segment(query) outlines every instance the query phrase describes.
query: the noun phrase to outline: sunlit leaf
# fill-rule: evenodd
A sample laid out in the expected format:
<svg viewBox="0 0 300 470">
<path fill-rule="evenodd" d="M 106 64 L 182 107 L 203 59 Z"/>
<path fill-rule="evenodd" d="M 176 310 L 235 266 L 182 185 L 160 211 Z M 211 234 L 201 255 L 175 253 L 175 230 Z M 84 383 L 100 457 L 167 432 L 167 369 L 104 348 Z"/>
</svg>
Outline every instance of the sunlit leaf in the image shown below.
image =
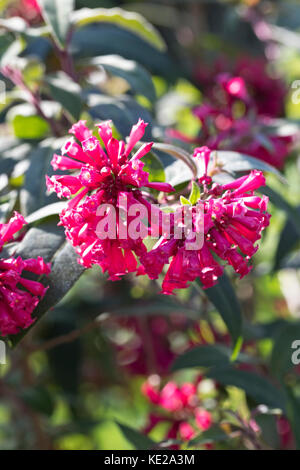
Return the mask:
<svg viewBox="0 0 300 470">
<path fill-rule="evenodd" d="M 91 23 L 101 22 L 102 23 L 112 23 L 129 30 L 140 36 L 145 40 L 149 42 L 160 50 L 165 50 L 165 43 L 158 32 L 147 20 L 137 13 L 128 12 L 119 8 L 113 8 L 109 9 L 97 8 L 92 9 L 88 8 L 85 8 L 80 10 L 75 11 L 72 16 L 72 22 L 75 27 L 81 27 Z"/>
</svg>

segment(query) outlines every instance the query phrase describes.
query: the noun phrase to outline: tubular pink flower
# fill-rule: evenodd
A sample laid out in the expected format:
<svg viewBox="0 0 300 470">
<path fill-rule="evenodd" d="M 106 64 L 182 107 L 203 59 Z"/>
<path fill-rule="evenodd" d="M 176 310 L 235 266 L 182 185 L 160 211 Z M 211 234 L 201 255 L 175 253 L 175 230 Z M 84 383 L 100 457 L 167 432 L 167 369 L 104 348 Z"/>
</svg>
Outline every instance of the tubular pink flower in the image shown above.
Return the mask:
<svg viewBox="0 0 300 470">
<path fill-rule="evenodd" d="M 81 120 L 79 121 L 73 125 L 69 131 L 69 133 L 73 134 L 80 142 L 87 139 L 92 136 L 92 131 L 86 126 L 86 122 L 85 120 Z"/>
<path fill-rule="evenodd" d="M 28 328 L 34 321 L 31 315 L 37 305 L 46 292 L 47 288 L 39 282 L 22 277 L 23 272 L 26 271 L 39 275 L 50 273 L 50 264 L 44 262 L 43 258 L 29 259 L 24 260 L 20 257 L 6 259 L 0 257 L 0 334 L 3 336 L 19 333 L 20 329 Z M 0 224 L 0 243 L 1 249 L 5 242 L 11 240 L 14 234 L 21 229 L 26 222 L 22 216 L 15 212 L 14 215 L 7 224 Z"/>
<path fill-rule="evenodd" d="M 80 141 L 80 145 L 71 138 L 62 148 L 62 157 L 55 155 L 52 162 L 54 169 L 65 170 L 75 170 L 75 174 L 69 175 L 56 175 L 46 179 L 48 189 L 56 192 L 59 197 L 69 198 L 69 202 L 60 215 L 60 225 L 64 225 L 67 238 L 74 247 L 79 256 L 79 262 L 86 267 L 90 267 L 96 264 L 100 266 L 104 272 L 108 272 L 110 279 L 116 280 L 124 274 L 137 272 L 140 268 L 137 263 L 146 251 L 143 241 L 152 229 L 141 222 L 136 227 L 138 235 L 135 239 L 129 234 L 128 229 L 135 218 L 131 214 L 131 209 L 137 204 L 143 207 L 150 221 L 151 205 L 140 191 L 141 188 L 151 188 L 166 192 L 174 191 L 172 186 L 166 183 L 149 181 L 149 175 L 144 169 L 144 162 L 140 159 L 151 150 L 152 143 L 144 143 L 130 159 L 130 153 L 144 134 L 146 125 L 140 118 L 138 122 L 131 130 L 127 144 L 114 138 L 112 133 L 111 122 L 107 121 L 97 124 L 100 138 L 104 145 L 104 149 L 100 146 L 100 141 L 94 137 L 83 121 L 74 125 L 70 131 Z M 98 209 L 107 205 L 111 207 L 101 214 Z M 106 230 L 112 229 L 113 236 L 106 236 Z M 127 222 L 123 222 L 122 215 L 127 215 Z"/>
<path fill-rule="evenodd" d="M 207 178 L 208 156 L 211 152 L 206 148 L 198 149 L 194 153 L 195 158 L 203 158 L 204 164 L 199 180 L 202 187 L 201 203 L 203 210 L 203 219 L 196 210 L 192 210 L 193 233 L 203 231 L 204 241 L 201 247 L 192 249 L 188 245 L 188 240 L 184 237 L 179 240 L 175 238 L 175 231 L 171 235 L 171 239 L 167 240 L 163 236 L 157 245 L 149 252 L 142 255 L 141 260 L 144 271 L 151 279 L 156 279 L 162 271 L 165 265 L 170 262 L 167 272 L 162 283 L 162 294 L 172 294 L 174 289 L 187 288 L 189 283 L 198 278 L 202 284 L 203 288 L 213 287 L 223 273 L 223 266 L 220 261 L 224 262 L 232 267 L 240 277 L 245 276 L 251 269 L 248 263 L 259 247 L 255 244 L 261 237 L 261 233 L 269 223 L 270 215 L 266 212 L 267 208 L 268 198 L 254 195 L 254 191 L 266 183 L 262 172 L 255 170 L 244 176 L 224 185 L 212 184 Z"/>
<path fill-rule="evenodd" d="M 196 434 L 195 431 L 191 425 L 187 422 L 181 422 L 179 426 L 179 435 L 183 441 L 188 441 L 195 437 Z"/>
<path fill-rule="evenodd" d="M 197 408 L 195 412 L 196 423 L 200 430 L 205 431 L 207 430 L 211 427 L 212 423 L 212 417 L 210 413 L 206 410 L 202 408 Z"/>
<path fill-rule="evenodd" d="M 197 428 L 203 431 L 209 429 L 213 422 L 211 413 L 204 409 L 201 404 L 197 391 L 197 384 L 201 381 L 201 377 L 197 378 L 194 383 L 186 383 L 179 385 L 174 381 L 167 382 L 161 390 L 159 386 L 161 379 L 157 376 L 150 376 L 146 382 L 142 386 L 142 392 L 157 409 L 162 409 L 163 413 L 156 412 L 149 415 L 149 421 L 143 432 L 149 433 L 159 422 L 165 421 L 168 426 L 165 438 L 178 438 L 185 441 L 188 441 L 195 437 Z M 155 385 L 151 384 L 154 380 Z"/>
</svg>

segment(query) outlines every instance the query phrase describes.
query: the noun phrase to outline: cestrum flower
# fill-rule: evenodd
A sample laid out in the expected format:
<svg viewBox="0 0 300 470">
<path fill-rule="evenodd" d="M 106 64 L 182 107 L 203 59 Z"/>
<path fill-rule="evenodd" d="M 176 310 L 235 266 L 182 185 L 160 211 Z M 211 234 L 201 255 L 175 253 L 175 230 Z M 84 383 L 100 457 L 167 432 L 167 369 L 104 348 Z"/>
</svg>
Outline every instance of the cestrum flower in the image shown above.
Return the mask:
<svg viewBox="0 0 300 470">
<path fill-rule="evenodd" d="M 167 432 L 166 439 L 174 439 L 179 438 L 184 441 L 188 441 L 192 439 L 201 431 L 205 431 L 209 429 L 213 422 L 211 413 L 202 407 L 200 398 L 197 389 L 202 377 L 198 377 L 194 382 L 186 382 L 180 385 L 173 381 L 168 382 L 160 389 L 160 377 L 152 374 L 142 386 L 142 392 L 150 402 L 160 409 L 160 413 L 150 414 L 148 424 L 144 430 L 145 433 L 149 433 L 158 423 L 164 421 L 170 424 L 169 428 Z"/>
<path fill-rule="evenodd" d="M 18 257 L 0 258 L 0 334 L 4 336 L 17 333 L 22 329 L 28 328 L 34 321 L 31 315 L 34 309 L 44 295 L 47 289 L 39 282 L 22 277 L 23 271 L 33 273 L 38 275 L 50 273 L 50 264 L 45 263 L 42 257 L 35 259 L 22 259 L 19 255 Z M 16 212 L 7 224 L 0 224 L 0 250 L 2 250 L 4 244 L 12 239 L 14 234 L 20 230 L 26 222 L 21 215 Z"/>
<path fill-rule="evenodd" d="M 118 140 L 113 137 L 110 122 L 103 122 L 97 125 L 100 137 L 104 145 L 105 151 L 101 146 L 100 142 L 85 125 L 85 121 L 80 121 L 71 128 L 69 132 L 75 136 L 66 142 L 61 151 L 63 155 L 54 155 L 52 165 L 54 169 L 75 171 L 75 174 L 46 177 L 48 190 L 55 190 L 59 198 L 64 197 L 71 199 L 60 215 L 60 224 L 65 227 L 66 235 L 80 257 L 79 262 L 86 267 L 90 267 L 96 264 L 102 268 L 103 272 L 107 271 L 111 280 L 117 280 L 120 276 L 130 272 L 136 272 L 138 267 L 137 260 L 147 251 L 142 240 L 148 236 L 149 229 L 140 220 L 135 227 L 135 237 L 129 233 L 130 224 L 135 220 L 137 207 L 150 219 L 148 212 L 151 208 L 151 204 L 147 201 L 141 191 L 142 188 L 152 188 L 160 191 L 169 192 L 174 190 L 168 183 L 149 182 L 149 174 L 143 170 L 144 164 L 141 159 L 150 151 L 153 143 L 145 143 L 130 157 L 133 150 L 139 140 L 143 137 L 147 124 L 141 119 L 132 128 L 127 143 Z"/>
<path fill-rule="evenodd" d="M 297 137 L 295 133 L 289 133 L 285 135 L 280 135 L 272 130 L 273 120 L 271 116 L 273 107 L 269 106 L 270 101 L 278 104 L 271 91 L 272 100 L 266 97 L 265 89 L 273 90 L 272 81 L 268 85 L 268 79 L 257 89 L 256 98 L 253 94 L 252 86 L 255 73 L 249 75 L 245 74 L 245 79 L 239 75 L 233 75 L 223 72 L 216 75 L 215 79 L 210 81 L 209 89 L 214 83 L 211 93 L 206 94 L 207 100 L 193 109 L 193 113 L 201 122 L 201 131 L 197 137 L 191 138 L 174 129 L 168 129 L 167 135 L 172 138 L 176 138 L 188 142 L 193 142 L 199 145 L 207 145 L 210 149 L 219 150 L 228 150 L 243 153 L 259 159 L 280 169 L 283 167 Z M 266 136 L 265 127 L 270 127 Z M 256 73 L 259 81 L 260 74 Z M 261 99 L 263 93 L 265 100 Z M 259 109 L 256 103 L 260 104 Z"/>
<path fill-rule="evenodd" d="M 162 236 L 152 251 L 143 255 L 141 259 L 146 273 L 153 279 L 157 279 L 165 264 L 172 260 L 162 283 L 162 292 L 166 294 L 172 294 L 174 289 L 188 287 L 188 283 L 194 281 L 197 277 L 201 281 L 203 288 L 209 288 L 216 284 L 223 271 L 224 267 L 220 264 L 221 260 L 232 267 L 241 278 L 251 271 L 249 261 L 258 248 L 254 243 L 261 238 L 261 232 L 269 223 L 270 216 L 267 212 L 268 197 L 264 196 L 260 197 L 254 194 L 254 191 L 265 184 L 265 179 L 262 172 L 254 170 L 248 174 L 223 185 L 214 183 L 208 173 L 208 167 L 211 155 L 211 151 L 207 147 L 195 148 L 194 157 L 199 160 L 202 171 L 198 182 L 202 191 L 198 206 L 201 210 L 192 211 L 193 231 L 203 230 L 203 243 L 195 249 L 191 249 L 189 240 L 185 237 L 176 240 L 174 229 L 173 236 L 167 239 Z"/>
</svg>

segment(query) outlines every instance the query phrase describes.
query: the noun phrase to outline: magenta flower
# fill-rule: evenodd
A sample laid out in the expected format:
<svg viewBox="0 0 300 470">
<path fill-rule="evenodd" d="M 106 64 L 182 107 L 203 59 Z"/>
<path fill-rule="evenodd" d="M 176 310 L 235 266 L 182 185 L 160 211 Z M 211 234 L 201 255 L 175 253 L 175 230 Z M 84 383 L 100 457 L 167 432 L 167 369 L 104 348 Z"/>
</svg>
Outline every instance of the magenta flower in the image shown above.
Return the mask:
<svg viewBox="0 0 300 470">
<path fill-rule="evenodd" d="M 22 277 L 23 271 L 31 272 L 38 275 L 50 273 L 50 264 L 45 263 L 43 258 L 29 259 L 24 260 L 19 256 L 15 258 L 0 258 L 0 334 L 4 336 L 17 333 L 22 329 L 28 328 L 34 321 L 31 315 L 34 309 L 44 295 L 47 289 L 39 282 Z M 16 212 L 7 224 L 0 224 L 0 250 L 6 242 L 10 241 L 15 233 L 21 229 L 26 222 L 21 215 Z"/>
<path fill-rule="evenodd" d="M 211 426 L 212 424 L 212 417 L 210 413 L 206 410 L 203 408 L 197 408 L 195 412 L 195 416 L 196 422 L 197 425 L 200 430 L 204 431 L 208 430 Z"/>
<path fill-rule="evenodd" d="M 149 420 L 144 432 L 148 433 L 160 422 L 164 421 L 169 423 L 166 439 L 174 439 L 178 438 L 184 441 L 188 441 L 195 437 L 197 432 L 206 430 L 211 427 L 213 420 L 210 412 L 200 407 L 201 403 L 197 390 L 197 387 L 201 380 L 201 376 L 197 378 L 194 383 L 188 382 L 179 385 L 173 381 L 167 382 L 161 390 L 160 387 L 160 377 L 155 375 L 150 377 L 142 384 L 142 391 L 149 401 L 161 411 L 156 414 L 150 413 Z"/>
<path fill-rule="evenodd" d="M 229 72 L 232 76 L 243 80 L 247 88 L 247 93 L 251 100 L 251 105 L 259 116 L 267 116 L 271 118 L 277 118 L 283 115 L 285 99 L 287 95 L 287 88 L 283 80 L 272 73 L 268 62 L 264 59 L 242 55 L 238 60 L 233 63 L 229 63 L 228 59 L 224 56 L 219 56 L 216 62 L 208 67 L 204 67 L 202 61 L 200 67 L 197 63 L 194 72 L 195 81 L 199 83 L 202 93 L 212 102 L 217 102 L 220 98 L 220 92 L 215 86 L 216 77 L 222 76 Z M 234 86 L 232 91 L 239 93 L 238 86 Z M 239 94 L 239 99 L 244 99 L 243 95 Z"/>
<path fill-rule="evenodd" d="M 261 171 L 252 171 L 247 175 L 223 185 L 213 184 L 211 178 L 208 174 L 208 158 L 210 151 L 205 147 L 195 149 L 194 157 L 202 160 L 203 170 L 199 180 L 202 190 L 202 194 L 200 202 L 203 213 L 203 226 L 204 240 L 201 247 L 194 249 L 190 249 L 187 238 L 177 240 L 174 235 L 169 240 L 162 237 L 151 251 L 142 255 L 141 259 L 145 272 L 153 279 L 157 279 L 165 264 L 172 258 L 162 284 L 162 293 L 171 294 L 176 289 L 188 287 L 188 283 L 199 278 L 204 288 L 213 287 L 223 272 L 223 267 L 220 263 L 221 260 L 232 266 L 242 279 L 250 270 L 249 261 L 258 248 L 255 244 L 261 237 L 261 232 L 269 223 L 270 216 L 267 212 L 268 197 L 255 196 L 254 191 L 265 184 L 265 179 Z M 197 211 L 192 212 L 193 229 L 196 233 L 199 228 Z"/>
<path fill-rule="evenodd" d="M 218 93 L 211 95 L 209 103 L 204 103 L 200 106 L 196 107 L 193 112 L 198 117 L 201 122 L 201 134 L 199 138 L 195 139 L 199 144 L 205 144 L 212 149 L 227 150 L 232 150 L 250 155 L 266 162 L 278 168 L 282 168 L 289 153 L 295 138 L 293 134 L 282 136 L 269 133 L 268 136 L 269 145 L 262 141 L 261 136 L 264 126 L 272 124 L 272 120 L 269 115 L 267 108 L 265 114 L 257 109 L 255 101 L 248 91 L 246 82 L 241 76 L 232 76 L 227 73 L 222 73 L 217 76 L 217 87 Z M 235 105 L 241 104 L 242 101 L 244 105 L 244 112 L 237 118 Z M 167 133 L 170 137 L 186 139 L 176 131 L 172 130 Z"/>
<path fill-rule="evenodd" d="M 110 279 L 115 280 L 124 274 L 137 271 L 138 267 L 137 260 L 147 251 L 142 240 L 148 236 L 149 229 L 141 222 L 136 226 L 137 237 L 131 236 L 128 230 L 130 223 L 134 221 L 133 210 L 137 204 L 144 209 L 147 215 L 151 205 L 142 194 L 141 188 L 151 188 L 167 192 L 174 191 L 170 184 L 164 183 L 149 182 L 149 174 L 143 170 L 144 164 L 141 160 L 151 149 L 153 143 L 145 143 L 129 158 L 138 141 L 143 137 L 147 124 L 140 119 L 136 125 L 132 127 L 127 144 L 113 137 L 110 122 L 103 122 L 97 125 L 100 137 L 106 150 L 101 147 L 100 142 L 86 126 L 84 121 L 80 121 L 72 127 L 70 131 L 80 143 L 73 138 L 67 141 L 62 150 L 62 155 L 54 155 L 52 165 L 55 170 L 70 170 L 76 172 L 71 175 L 55 175 L 50 178 L 46 177 L 48 189 L 56 191 L 58 197 L 71 198 L 66 208 L 62 212 L 60 216 L 61 223 L 65 228 L 67 238 L 75 248 L 80 257 L 79 262 L 87 267 L 97 264 L 102 268 L 103 272 L 108 272 Z M 104 208 L 108 205 L 104 212 L 99 213 L 99 207 Z M 122 215 L 126 216 L 127 222 L 123 222 Z"/>
</svg>

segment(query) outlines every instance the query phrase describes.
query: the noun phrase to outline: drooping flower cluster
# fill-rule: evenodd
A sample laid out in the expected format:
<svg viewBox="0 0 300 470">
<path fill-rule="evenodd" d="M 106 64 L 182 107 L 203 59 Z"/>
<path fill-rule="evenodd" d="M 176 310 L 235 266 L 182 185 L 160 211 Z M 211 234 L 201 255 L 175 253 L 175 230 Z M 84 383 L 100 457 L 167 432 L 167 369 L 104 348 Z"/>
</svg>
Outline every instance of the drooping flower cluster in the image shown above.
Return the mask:
<svg viewBox="0 0 300 470">
<path fill-rule="evenodd" d="M 149 377 L 142 387 L 142 391 L 149 401 L 161 409 L 160 413 L 150 414 L 148 423 L 144 430 L 145 433 L 149 433 L 159 422 L 166 422 L 170 423 L 165 439 L 179 439 L 184 441 L 188 441 L 194 438 L 199 432 L 208 430 L 211 426 L 213 421 L 211 413 L 201 406 L 201 402 L 198 392 L 198 387 L 201 380 L 200 376 L 194 383 L 188 382 L 179 385 L 175 381 L 170 381 L 160 390 L 160 377 L 155 375 Z"/>
<path fill-rule="evenodd" d="M 147 274 L 151 279 L 156 279 L 171 259 L 171 263 L 162 285 L 162 293 L 171 294 L 174 289 L 187 287 L 189 282 L 199 278 L 204 288 L 213 286 L 224 271 L 215 258 L 219 258 L 232 266 L 241 277 L 249 272 L 248 262 L 258 248 L 253 245 L 261 236 L 262 230 L 268 225 L 267 198 L 255 196 L 254 191 L 266 183 L 262 172 L 256 171 L 225 185 L 212 184 L 212 178 L 207 174 L 211 151 L 206 147 L 195 149 L 194 156 L 202 163 L 203 171 L 198 181 L 203 190 L 200 202 L 201 211 L 196 207 L 186 207 L 190 213 L 191 227 L 178 238 L 175 229 L 186 224 L 185 219 L 178 220 L 173 212 L 167 215 L 171 232 L 165 232 L 161 210 L 151 204 L 141 191 L 142 186 L 168 192 L 174 190 L 169 184 L 149 182 L 148 173 L 143 170 L 144 163 L 140 159 L 151 149 L 152 143 L 144 143 L 129 160 L 130 153 L 144 133 L 146 124 L 141 120 L 132 129 L 127 144 L 113 138 L 110 124 L 105 122 L 98 125 L 99 133 L 106 150 L 102 148 L 99 141 L 81 120 L 70 129 L 81 145 L 72 138 L 62 147 L 62 155 L 55 155 L 52 161 L 53 169 L 75 170 L 75 174 L 47 177 L 47 188 L 57 192 L 58 196 L 71 199 L 60 215 L 60 223 L 65 227 L 66 235 L 80 256 L 79 262 L 88 268 L 96 264 L 114 280 L 127 273 Z M 148 252 L 142 241 L 156 230 L 161 237 L 153 249 Z M 136 223 L 136 205 L 140 214 L 144 208 L 147 221 L 147 227 L 140 217 Z M 190 242 L 202 235 L 204 242 L 191 249 Z M 152 225 L 152 211 L 158 213 L 158 221 Z M 135 223 L 135 235 L 130 234 L 131 223 Z"/>
<path fill-rule="evenodd" d="M 47 177 L 47 189 L 56 191 L 59 197 L 71 198 L 66 209 L 62 211 L 60 218 L 62 224 L 65 228 L 67 237 L 75 248 L 80 257 L 80 261 L 86 268 L 96 264 L 102 267 L 103 272 L 108 272 L 110 279 L 114 280 L 127 273 L 137 271 L 137 260 L 147 251 L 142 241 L 148 234 L 148 228 L 140 221 L 135 228 L 135 237 L 128 235 L 128 228 L 136 216 L 135 208 L 139 205 L 139 210 L 144 209 L 147 216 L 151 205 L 143 196 L 141 188 L 151 188 L 167 192 L 173 191 L 172 186 L 166 183 L 149 182 L 149 174 L 143 170 L 144 164 L 141 158 L 151 150 L 152 143 L 145 143 L 129 158 L 137 142 L 143 137 L 147 124 L 141 120 L 132 128 L 127 144 L 113 137 L 110 122 L 104 122 L 98 125 L 99 135 L 105 147 L 104 151 L 99 141 L 86 126 L 84 121 L 80 121 L 72 127 L 70 131 L 80 143 L 73 138 L 67 141 L 61 150 L 63 155 L 55 155 L 52 161 L 53 170 L 75 170 L 78 174 Z"/>
<path fill-rule="evenodd" d="M 19 255 L 18 257 L 0 258 L 0 334 L 3 336 L 19 333 L 20 329 L 28 328 L 34 321 L 31 315 L 34 309 L 44 295 L 47 289 L 39 282 L 23 277 L 24 271 L 39 275 L 50 273 L 50 264 L 45 263 L 42 257 L 35 259 L 22 259 Z M 21 215 L 16 212 L 7 224 L 0 224 L 0 250 L 2 250 L 4 244 L 12 239 L 15 233 L 21 229 L 26 222 Z"/>
<path fill-rule="evenodd" d="M 202 215 L 203 242 L 199 248 L 191 249 L 187 238 L 177 239 L 173 236 L 167 239 L 162 237 L 151 251 L 140 257 L 145 270 L 151 279 L 156 279 L 162 271 L 165 264 L 171 259 L 170 265 L 162 284 L 162 292 L 166 294 L 172 294 L 174 289 L 187 287 L 189 282 L 199 278 L 204 288 L 213 287 L 223 272 L 223 266 L 218 262 L 218 258 L 232 267 L 242 278 L 252 269 L 248 262 L 258 249 L 255 242 L 261 238 L 261 232 L 269 223 L 270 216 L 267 212 L 268 197 L 264 196 L 260 197 L 254 194 L 254 191 L 265 184 L 265 179 L 261 171 L 252 171 L 247 175 L 223 185 L 213 184 L 211 178 L 208 174 L 208 168 L 211 152 L 207 147 L 195 148 L 194 155 L 203 164 L 203 173 L 198 180 L 202 188 L 201 211 L 192 212 L 193 222 L 193 231 L 197 232 L 197 228 Z"/>
<path fill-rule="evenodd" d="M 169 137 L 173 137 L 207 146 L 212 149 L 237 151 L 260 159 L 278 168 L 282 168 L 295 140 L 295 134 L 279 135 L 269 129 L 266 134 L 266 128 L 271 126 L 273 121 L 270 117 L 271 112 L 268 107 L 265 114 L 257 107 L 257 103 L 248 88 L 248 84 L 242 76 L 225 73 L 220 73 L 213 81 L 215 85 L 206 101 L 194 109 L 193 113 L 201 121 L 201 130 L 199 136 L 194 139 L 188 138 L 180 132 L 171 129 L 167 133 Z"/>
</svg>

